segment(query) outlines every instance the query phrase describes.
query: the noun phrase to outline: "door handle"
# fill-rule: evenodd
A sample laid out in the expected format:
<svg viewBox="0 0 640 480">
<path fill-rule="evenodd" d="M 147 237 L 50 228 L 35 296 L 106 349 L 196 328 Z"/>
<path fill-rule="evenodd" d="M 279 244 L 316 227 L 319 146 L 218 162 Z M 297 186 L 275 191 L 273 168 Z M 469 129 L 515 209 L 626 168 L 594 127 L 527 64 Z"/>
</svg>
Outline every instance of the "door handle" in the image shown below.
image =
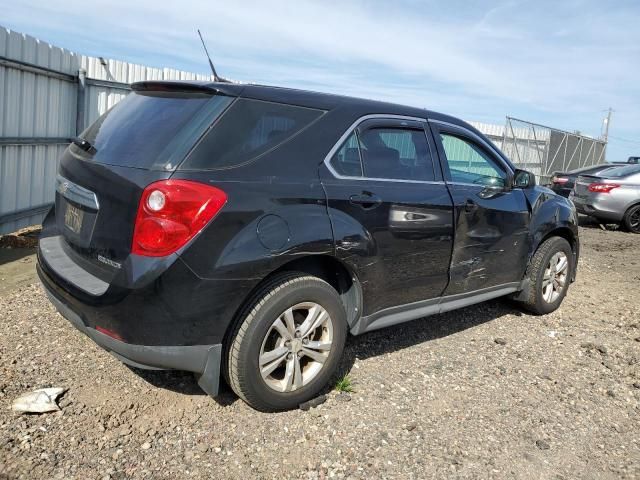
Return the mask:
<svg viewBox="0 0 640 480">
<path fill-rule="evenodd" d="M 377 207 L 382 203 L 382 199 L 376 195 L 375 195 L 370 192 L 363 192 L 360 194 L 353 195 L 349 197 L 350 203 L 358 206 L 365 210 L 370 210 Z"/>
<path fill-rule="evenodd" d="M 465 212 L 469 212 L 470 213 L 475 211 L 478 209 L 478 205 L 473 200 L 469 199 L 467 199 L 464 206 Z"/>
</svg>

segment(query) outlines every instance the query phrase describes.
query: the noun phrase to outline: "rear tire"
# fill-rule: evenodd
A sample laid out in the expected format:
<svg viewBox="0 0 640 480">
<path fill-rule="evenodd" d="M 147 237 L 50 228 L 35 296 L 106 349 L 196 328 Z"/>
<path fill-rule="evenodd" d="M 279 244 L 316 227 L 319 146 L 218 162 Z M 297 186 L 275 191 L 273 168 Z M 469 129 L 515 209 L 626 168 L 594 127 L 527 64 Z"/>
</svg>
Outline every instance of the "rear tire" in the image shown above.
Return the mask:
<svg viewBox="0 0 640 480">
<path fill-rule="evenodd" d="M 238 325 L 229 338 L 225 366 L 228 383 L 237 395 L 252 407 L 261 411 L 270 412 L 291 409 L 319 394 L 336 370 L 341 358 L 347 334 L 346 314 L 339 295 L 333 287 L 321 279 L 298 272 L 285 272 L 268 281 L 251 299 L 240 314 Z"/>
<path fill-rule="evenodd" d="M 636 205 L 629 208 L 625 214 L 623 218 L 623 225 L 628 231 L 633 233 L 640 234 L 640 205 Z"/>
<path fill-rule="evenodd" d="M 539 315 L 551 313 L 559 307 L 566 295 L 574 268 L 574 258 L 570 244 L 562 237 L 551 237 L 539 246 L 530 263 L 526 275 L 530 281 L 528 298 L 521 301 L 522 306 L 533 313 Z"/>
</svg>

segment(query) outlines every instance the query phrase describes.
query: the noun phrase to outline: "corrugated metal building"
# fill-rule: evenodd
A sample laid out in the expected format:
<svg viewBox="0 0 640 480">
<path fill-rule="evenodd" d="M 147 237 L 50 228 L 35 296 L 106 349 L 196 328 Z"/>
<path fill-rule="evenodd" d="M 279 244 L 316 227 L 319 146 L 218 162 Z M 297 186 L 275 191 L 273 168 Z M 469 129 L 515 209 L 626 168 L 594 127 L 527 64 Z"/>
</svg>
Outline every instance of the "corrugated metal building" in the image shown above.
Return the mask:
<svg viewBox="0 0 640 480">
<path fill-rule="evenodd" d="M 155 68 L 118 61 L 80 55 L 17 32 L 0 27 L 0 234 L 7 233 L 29 225 L 40 223 L 53 200 L 57 161 L 71 139 L 127 94 L 131 82 L 153 79 L 180 80 L 210 80 L 210 76 L 166 68 Z"/>
</svg>

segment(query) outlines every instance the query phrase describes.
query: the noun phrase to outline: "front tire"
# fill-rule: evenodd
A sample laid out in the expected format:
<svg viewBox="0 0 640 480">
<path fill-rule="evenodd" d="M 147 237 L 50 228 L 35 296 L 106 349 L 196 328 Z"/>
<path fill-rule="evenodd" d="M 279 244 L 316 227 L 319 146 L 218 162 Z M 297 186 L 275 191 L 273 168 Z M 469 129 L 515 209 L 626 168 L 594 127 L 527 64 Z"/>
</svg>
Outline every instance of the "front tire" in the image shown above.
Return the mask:
<svg viewBox="0 0 640 480">
<path fill-rule="evenodd" d="M 231 387 L 238 396 L 255 409 L 270 412 L 291 409 L 319 394 L 334 373 L 339 363 L 347 336 L 346 314 L 340 298 L 335 289 L 322 279 L 297 272 L 288 272 L 275 277 L 264 285 L 247 304 L 239 316 L 240 320 L 229 340 L 226 358 L 226 376 Z"/>
<path fill-rule="evenodd" d="M 541 244 L 533 257 L 527 270 L 527 276 L 529 280 L 529 288 L 528 297 L 521 302 L 525 308 L 535 314 L 540 315 L 551 313 L 559 307 L 566 295 L 574 268 L 574 258 L 570 244 L 562 237 L 551 237 Z"/>
</svg>

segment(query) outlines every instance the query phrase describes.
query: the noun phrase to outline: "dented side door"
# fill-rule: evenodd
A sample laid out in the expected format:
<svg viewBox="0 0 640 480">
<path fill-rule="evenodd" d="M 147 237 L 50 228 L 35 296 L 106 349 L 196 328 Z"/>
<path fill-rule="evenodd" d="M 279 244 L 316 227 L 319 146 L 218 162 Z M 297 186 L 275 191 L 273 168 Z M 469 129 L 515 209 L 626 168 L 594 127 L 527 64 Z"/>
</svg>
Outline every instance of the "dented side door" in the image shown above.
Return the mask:
<svg viewBox="0 0 640 480">
<path fill-rule="evenodd" d="M 530 229 L 531 214 L 528 202 L 522 190 L 510 188 L 513 171 L 492 149 L 483 138 L 471 131 L 456 125 L 451 125 L 440 122 L 430 122 L 448 188 L 453 201 L 455 233 L 449 275 L 449 283 L 445 292 L 445 296 L 471 292 L 494 286 L 520 282 L 525 272 L 531 240 Z M 503 180 L 488 178 L 473 172 L 482 172 L 482 161 L 489 162 Z M 449 145 L 449 157 L 444 144 L 450 137 L 460 140 L 460 145 Z"/>
</svg>

